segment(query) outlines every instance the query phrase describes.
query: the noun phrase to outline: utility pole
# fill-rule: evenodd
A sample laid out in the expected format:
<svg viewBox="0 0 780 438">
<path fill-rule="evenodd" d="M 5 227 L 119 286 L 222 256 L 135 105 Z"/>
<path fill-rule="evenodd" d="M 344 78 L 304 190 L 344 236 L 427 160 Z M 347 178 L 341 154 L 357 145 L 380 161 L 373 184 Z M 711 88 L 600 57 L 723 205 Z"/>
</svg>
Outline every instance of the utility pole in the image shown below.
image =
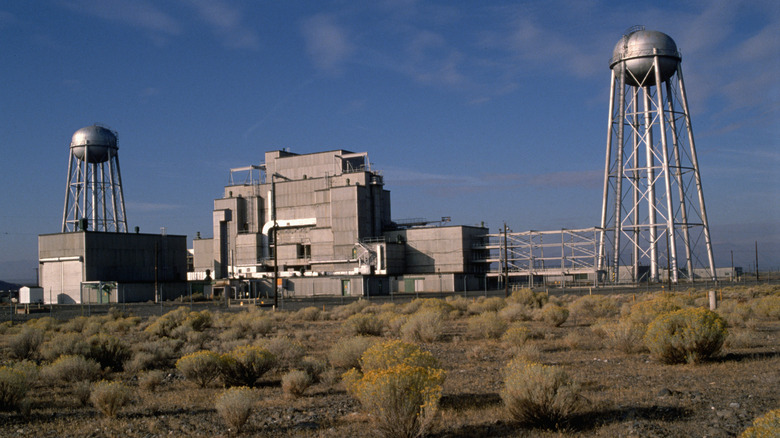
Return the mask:
<svg viewBox="0 0 780 438">
<path fill-rule="evenodd" d="M 508 255 L 507 243 L 508 239 L 507 238 L 508 228 L 505 221 L 504 223 L 504 243 L 503 247 L 504 251 L 504 285 L 505 297 L 509 296 L 509 276 Z M 530 275 L 530 269 L 529 272 Z"/>
<path fill-rule="evenodd" d="M 274 261 L 274 278 L 273 282 L 274 300 L 274 309 L 278 309 L 278 254 L 277 231 L 276 199 L 275 178 L 277 173 L 273 173 L 271 177 L 272 181 L 272 199 L 273 233 L 274 255 L 273 257 Z"/>
<path fill-rule="evenodd" d="M 756 273 L 755 271 L 756 277 L 756 281 L 759 281 L 759 273 L 758 262 L 758 258 L 757 241 L 755 241 L 755 265 Z"/>
<path fill-rule="evenodd" d="M 730 272 L 731 281 L 734 282 L 735 280 L 734 264 L 733 259 L 733 250 L 730 251 L 731 259 L 731 274 Z"/>
</svg>

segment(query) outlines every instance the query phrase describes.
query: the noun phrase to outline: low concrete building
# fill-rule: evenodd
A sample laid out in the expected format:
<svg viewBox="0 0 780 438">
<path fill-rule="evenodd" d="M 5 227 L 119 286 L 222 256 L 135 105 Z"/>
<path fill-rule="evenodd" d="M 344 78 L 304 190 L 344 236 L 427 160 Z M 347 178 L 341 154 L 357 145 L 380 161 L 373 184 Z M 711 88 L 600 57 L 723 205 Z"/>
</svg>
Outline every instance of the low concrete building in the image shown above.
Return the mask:
<svg viewBox="0 0 780 438">
<path fill-rule="evenodd" d="M 90 302 L 98 303 L 143 301 L 174 298 L 187 293 L 187 251 L 186 236 L 105 232 L 78 231 L 39 236 L 39 285 L 43 288 L 44 303 L 67 304 Z"/>
</svg>

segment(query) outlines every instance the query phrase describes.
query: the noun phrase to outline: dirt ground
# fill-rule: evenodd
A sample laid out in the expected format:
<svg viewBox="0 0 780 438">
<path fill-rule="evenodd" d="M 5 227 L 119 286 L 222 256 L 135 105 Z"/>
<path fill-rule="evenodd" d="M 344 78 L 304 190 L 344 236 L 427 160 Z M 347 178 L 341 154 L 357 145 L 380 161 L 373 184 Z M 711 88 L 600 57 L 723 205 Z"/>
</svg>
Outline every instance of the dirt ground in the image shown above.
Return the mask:
<svg viewBox="0 0 780 438">
<path fill-rule="evenodd" d="M 526 343 L 531 347 L 525 351 L 541 363 L 560 366 L 579 384 L 585 403 L 559 430 L 536 429 L 513 421 L 505 412 L 499 395 L 502 385 L 501 369 L 517 352 L 498 339 L 478 339 L 469 327 L 469 315 L 455 316 L 446 321 L 438 341 L 419 344 L 437 358 L 447 374 L 440 406 L 441 415 L 430 435 L 437 437 L 563 437 L 586 436 L 623 437 L 736 437 L 757 417 L 780 406 L 780 321 L 752 317 L 744 327 L 732 327 L 732 334 L 741 332 L 741 342 L 728 342 L 718 358 L 696 365 L 663 365 L 646 351 L 628 354 L 608 346 L 591 330 L 592 320 L 573 315 L 560 328 L 535 320 L 525 322 L 534 336 Z M 94 407 L 79 402 L 75 385 L 57 384 L 40 379 L 29 389 L 27 412 L 0 412 L 0 437 L 94 437 L 233 436 L 215 409 L 215 399 L 224 389 L 218 381 L 205 388 L 199 388 L 168 367 L 162 384 L 153 390 L 141 389 L 138 371 L 103 372 L 103 378 L 122 381 L 132 388 L 132 401 L 114 418 L 103 418 Z M 338 437 L 370 435 L 370 419 L 337 381 L 341 371 L 326 371 L 323 381 L 310 387 L 302 398 L 287 398 L 280 387 L 284 369 L 278 369 L 264 376 L 257 389 L 261 397 L 240 436 Z M 287 336 L 303 345 L 306 355 L 326 359 L 333 342 L 345 335 L 343 319 L 306 321 L 292 317 L 293 312 L 261 312 L 276 321 L 273 330 L 264 336 L 245 339 L 246 343 L 255 343 L 265 338 Z M 222 334 L 228 329 L 216 310 L 215 323 L 199 340 L 202 346 L 217 351 L 230 347 Z M 6 324 L 1 332 L 2 364 L 11 362 L 8 344 L 20 327 Z M 146 341 L 141 328 L 148 324 L 148 318 L 142 318 L 123 335 L 127 343 Z M 750 303 L 736 292 L 726 297 Z M 575 297 L 560 297 L 563 305 L 570 305 Z M 636 297 L 622 297 L 615 300 L 631 303 Z M 179 356 L 195 348 L 183 346 Z M 324 313 L 333 317 L 335 310 Z"/>
</svg>

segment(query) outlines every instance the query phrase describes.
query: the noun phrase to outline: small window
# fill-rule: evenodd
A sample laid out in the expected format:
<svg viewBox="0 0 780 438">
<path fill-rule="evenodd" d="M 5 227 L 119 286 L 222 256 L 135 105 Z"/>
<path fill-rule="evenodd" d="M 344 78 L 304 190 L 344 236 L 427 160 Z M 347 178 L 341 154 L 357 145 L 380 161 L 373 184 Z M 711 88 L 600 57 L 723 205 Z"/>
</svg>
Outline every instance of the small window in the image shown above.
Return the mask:
<svg viewBox="0 0 780 438">
<path fill-rule="evenodd" d="M 297 244 L 297 258 L 300 259 L 310 259 L 311 257 L 311 245 L 309 244 Z"/>
</svg>

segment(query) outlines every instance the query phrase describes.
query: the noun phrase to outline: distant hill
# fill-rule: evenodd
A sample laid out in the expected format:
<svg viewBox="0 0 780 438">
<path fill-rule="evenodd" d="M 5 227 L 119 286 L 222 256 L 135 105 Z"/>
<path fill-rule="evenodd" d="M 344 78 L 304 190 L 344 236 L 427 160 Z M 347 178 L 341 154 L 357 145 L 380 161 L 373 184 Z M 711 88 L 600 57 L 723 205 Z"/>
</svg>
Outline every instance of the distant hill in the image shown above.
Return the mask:
<svg viewBox="0 0 780 438">
<path fill-rule="evenodd" d="M 4 281 L 0 281 L 0 290 L 4 291 L 7 290 L 18 290 L 22 285 L 17 284 L 13 283 L 9 283 Z"/>
</svg>

